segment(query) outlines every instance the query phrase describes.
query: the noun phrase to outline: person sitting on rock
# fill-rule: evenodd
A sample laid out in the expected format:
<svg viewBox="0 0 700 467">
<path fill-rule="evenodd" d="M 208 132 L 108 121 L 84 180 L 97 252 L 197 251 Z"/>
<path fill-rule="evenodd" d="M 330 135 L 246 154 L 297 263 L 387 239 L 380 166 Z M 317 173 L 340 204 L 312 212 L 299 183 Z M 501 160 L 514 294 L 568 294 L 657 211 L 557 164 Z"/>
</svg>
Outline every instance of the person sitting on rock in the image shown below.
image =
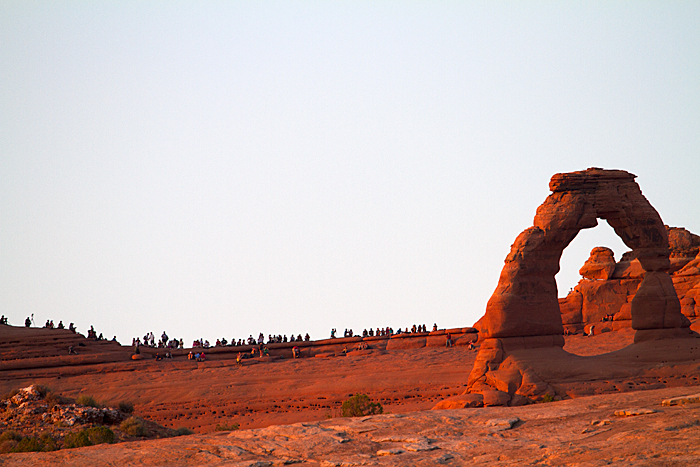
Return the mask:
<svg viewBox="0 0 700 467">
<path fill-rule="evenodd" d="M 172 353 L 170 351 L 166 351 L 165 357 L 166 359 L 170 359 L 172 360 L 173 356 L 172 358 Z"/>
<path fill-rule="evenodd" d="M 467 346 L 468 350 L 475 350 L 476 348 L 476 347 L 472 341 L 469 341 L 468 345 Z"/>
<path fill-rule="evenodd" d="M 269 350 L 267 346 L 264 346 L 262 351 L 262 355 L 267 357 L 268 355 L 269 357 Z"/>
<path fill-rule="evenodd" d="M 436 322 L 435 324 L 434 322 L 433 329 L 431 330 L 435 331 L 439 330 L 438 329 Z"/>
<path fill-rule="evenodd" d="M 292 349 L 293 354 L 293 358 L 295 359 L 300 357 L 300 351 L 298 346 L 294 346 Z"/>
<path fill-rule="evenodd" d="M 331 331 L 330 339 L 331 337 L 332 339 L 336 337 L 336 330 L 334 327 Z"/>
<path fill-rule="evenodd" d="M 310 342 L 310 335 L 307 333 L 306 332 L 304 339 L 304 341 L 308 342 L 309 340 Z M 300 339 L 301 335 L 299 335 L 299 339 L 297 340 L 302 340 Z"/>
<path fill-rule="evenodd" d="M 368 337 L 368 332 L 365 328 L 362 333 L 362 337 L 365 338 L 363 337 Z"/>
<path fill-rule="evenodd" d="M 155 360 L 157 361 L 161 361 L 162 359 L 162 358 L 159 353 L 156 353 Z"/>
<path fill-rule="evenodd" d="M 62 321 L 63 320 L 59 321 L 59 323 L 57 327 L 59 329 L 64 329 L 64 325 L 63 325 Z"/>
<path fill-rule="evenodd" d="M 77 352 L 75 351 L 73 346 L 69 346 L 68 353 L 70 355 L 75 354 L 73 355 L 77 355 Z"/>
<path fill-rule="evenodd" d="M 74 333 L 78 332 L 77 331 L 75 325 L 74 327 L 74 323 L 71 322 L 69 325 L 69 330 Z"/>
<path fill-rule="evenodd" d="M 243 356 L 242 352 L 238 352 L 238 354 L 236 360 L 236 361 L 238 365 L 242 365 L 242 362 Z"/>
<path fill-rule="evenodd" d="M 27 327 L 27 328 L 31 327 L 31 320 L 28 316 L 25 321 L 25 327 Z"/>
</svg>

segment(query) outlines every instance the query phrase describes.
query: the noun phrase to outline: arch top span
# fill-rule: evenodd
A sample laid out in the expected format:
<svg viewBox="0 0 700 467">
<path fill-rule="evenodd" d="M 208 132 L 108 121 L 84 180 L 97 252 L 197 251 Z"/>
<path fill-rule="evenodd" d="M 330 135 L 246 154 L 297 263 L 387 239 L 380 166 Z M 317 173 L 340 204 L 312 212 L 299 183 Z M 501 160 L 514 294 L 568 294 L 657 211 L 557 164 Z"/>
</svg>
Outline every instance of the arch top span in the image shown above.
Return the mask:
<svg viewBox="0 0 700 467">
<path fill-rule="evenodd" d="M 647 273 L 632 304 L 632 325 L 636 330 L 680 327 L 683 322 L 678 299 L 667 271 L 670 267 L 667 231 L 658 213 L 643 195 L 635 180 L 636 176 L 626 171 L 591 168 L 583 171 L 555 174 L 548 185 L 552 192 L 538 209 L 532 226 L 521 233 L 516 239 L 506 259 L 497 287 L 487 305 L 486 312 L 481 321 L 481 334 L 486 338 L 556 335 L 563 333 L 555 276 L 559 270 L 559 262 L 563 251 L 582 229 L 596 227 L 599 218 L 605 219 L 627 246 L 631 248 Z"/>
</svg>

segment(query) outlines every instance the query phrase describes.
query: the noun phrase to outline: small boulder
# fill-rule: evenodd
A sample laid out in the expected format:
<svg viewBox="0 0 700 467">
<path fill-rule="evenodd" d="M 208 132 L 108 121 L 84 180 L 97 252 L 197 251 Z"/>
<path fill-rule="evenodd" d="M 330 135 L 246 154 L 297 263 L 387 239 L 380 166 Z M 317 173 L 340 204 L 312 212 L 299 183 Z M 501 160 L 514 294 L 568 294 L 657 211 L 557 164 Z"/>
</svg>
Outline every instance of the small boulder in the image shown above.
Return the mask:
<svg viewBox="0 0 700 467">
<path fill-rule="evenodd" d="M 592 250 L 589 258 L 580 269 L 579 273 L 585 278 L 595 280 L 608 280 L 612 276 L 616 266 L 613 252 L 610 248 L 604 247 L 595 247 Z"/>
</svg>

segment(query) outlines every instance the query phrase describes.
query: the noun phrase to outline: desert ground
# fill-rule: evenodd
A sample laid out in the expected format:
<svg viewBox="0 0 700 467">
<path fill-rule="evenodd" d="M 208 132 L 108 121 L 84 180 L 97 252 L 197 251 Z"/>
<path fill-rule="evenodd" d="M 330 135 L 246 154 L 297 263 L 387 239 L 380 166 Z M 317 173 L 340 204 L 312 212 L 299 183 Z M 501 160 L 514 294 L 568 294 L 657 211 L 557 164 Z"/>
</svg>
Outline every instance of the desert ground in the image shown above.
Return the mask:
<svg viewBox="0 0 700 467">
<path fill-rule="evenodd" d="M 288 348 L 272 349 L 273 357 L 246 360 L 242 366 L 236 363 L 237 348 L 212 349 L 204 363 L 186 359 L 187 350 L 177 351 L 173 361 L 155 361 L 147 348 L 143 360 L 131 360 L 133 348 L 106 341 L 94 341 L 68 331 L 4 326 L 0 330 L 2 361 L 0 368 L 0 392 L 39 383 L 69 397 L 89 395 L 108 406 L 126 400 L 134 402 L 136 415 L 172 428 L 192 428 L 194 435 L 38 453 L 21 453 L 0 455 L 0 465 L 273 465 L 474 465 L 536 464 L 547 465 L 696 465 L 700 458 L 696 441 L 700 431 L 700 403 L 661 406 L 663 399 L 700 393 L 700 340 L 694 337 L 633 344 L 634 330 L 626 328 L 593 336 L 568 335 L 563 351 L 580 356 L 582 372 L 579 379 L 564 371 L 556 385 L 564 400 L 517 407 L 489 407 L 430 411 L 439 402 L 463 394 L 477 352 L 466 347 L 473 334 L 455 334 L 456 346 L 426 345 L 426 335 L 404 338 L 400 345 L 389 345 L 389 339 L 369 339 L 367 349 L 355 351 L 362 339 L 313 342 L 303 349 L 300 359 L 283 358 Z M 383 405 L 384 414 L 352 419 L 340 417 L 340 405 L 351 395 L 362 392 Z M 240 424 L 238 431 L 215 431 L 216 424 Z M 74 345 L 80 354 L 67 356 L 67 345 Z M 431 338 L 436 345 L 445 340 L 439 333 Z M 628 411 L 629 416 L 615 416 L 616 411 Z"/>
</svg>

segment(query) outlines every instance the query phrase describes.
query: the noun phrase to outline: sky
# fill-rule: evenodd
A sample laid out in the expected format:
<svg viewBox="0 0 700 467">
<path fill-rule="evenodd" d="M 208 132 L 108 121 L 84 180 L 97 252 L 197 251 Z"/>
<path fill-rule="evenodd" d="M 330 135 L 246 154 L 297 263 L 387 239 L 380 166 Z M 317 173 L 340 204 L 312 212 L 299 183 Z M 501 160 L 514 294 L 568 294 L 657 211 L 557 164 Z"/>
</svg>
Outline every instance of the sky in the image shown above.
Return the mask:
<svg viewBox="0 0 700 467">
<path fill-rule="evenodd" d="M 37 326 L 48 320 L 73 322 L 83 334 L 90 327 L 125 344 L 149 331 L 185 339 L 247 338 L 250 334 L 310 334 L 313 339 L 328 338 L 331 329 L 398 328 L 424 323 L 445 328 L 469 326 L 482 316 L 514 239 L 533 223 L 534 212 L 549 194 L 548 183 L 553 174 L 595 167 L 629 170 L 666 224 L 700 232 L 697 188 L 700 161 L 700 1 L 501 2 L 187 1 L 42 2 L 1 0 L 0 5 L 0 311 L 16 326 L 32 315 Z M 582 231 L 563 254 L 557 279 L 560 297 L 580 280 L 578 271 L 595 245 L 613 248 L 617 260 L 627 249 L 603 220 L 598 228 Z"/>
</svg>

